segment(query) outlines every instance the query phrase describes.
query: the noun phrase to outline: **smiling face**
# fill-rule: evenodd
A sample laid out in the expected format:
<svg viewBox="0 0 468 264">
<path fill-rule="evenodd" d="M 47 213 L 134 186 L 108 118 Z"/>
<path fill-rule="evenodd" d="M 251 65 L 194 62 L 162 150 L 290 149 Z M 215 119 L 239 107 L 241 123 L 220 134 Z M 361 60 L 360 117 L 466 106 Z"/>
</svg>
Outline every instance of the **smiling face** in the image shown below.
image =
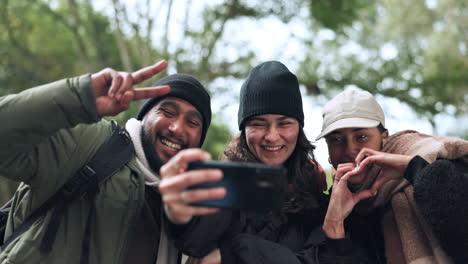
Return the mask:
<svg viewBox="0 0 468 264">
<path fill-rule="evenodd" d="M 330 160 L 334 168 L 337 168 L 338 164 L 347 163 L 355 163 L 355 159 L 362 148 L 366 147 L 375 150 L 381 150 L 382 140 L 388 135 L 388 131 L 381 132 L 376 126 L 371 128 L 345 128 L 336 130 L 332 132 L 325 137 L 328 148 Z M 356 184 L 361 183 L 368 171 L 366 171 L 352 177 L 348 181 L 351 183 Z"/>
<path fill-rule="evenodd" d="M 143 119 L 143 128 L 142 139 L 146 156 L 149 163 L 165 163 L 179 151 L 186 148 L 198 147 L 200 143 L 203 124 L 203 120 L 201 115 L 197 109 L 190 103 L 182 99 L 174 97 L 168 97 L 163 99 L 150 109 Z M 153 170 L 158 169 L 160 165 L 151 166 Z"/>
<path fill-rule="evenodd" d="M 266 164 L 273 165 L 279 165 L 284 163 L 290 156 L 296 147 L 299 131 L 299 123 L 296 119 L 282 115 L 270 114 L 265 114 L 252 117 L 245 124 L 245 132 L 247 144 L 251 152 L 261 161 Z"/>
</svg>

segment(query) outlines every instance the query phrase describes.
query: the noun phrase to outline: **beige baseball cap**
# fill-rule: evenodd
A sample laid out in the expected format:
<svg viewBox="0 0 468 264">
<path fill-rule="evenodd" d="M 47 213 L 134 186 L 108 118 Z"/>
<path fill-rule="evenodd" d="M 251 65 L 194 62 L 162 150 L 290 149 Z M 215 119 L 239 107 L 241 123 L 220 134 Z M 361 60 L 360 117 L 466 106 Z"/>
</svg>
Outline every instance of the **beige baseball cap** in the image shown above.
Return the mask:
<svg viewBox="0 0 468 264">
<path fill-rule="evenodd" d="M 348 89 L 338 94 L 325 105 L 322 112 L 323 120 L 321 133 L 317 136 L 316 141 L 324 137 L 330 133 L 338 129 L 355 127 L 358 128 L 365 128 L 376 127 L 381 123 L 385 128 L 385 118 L 383 110 L 373 96 L 369 92 L 358 89 Z"/>
</svg>

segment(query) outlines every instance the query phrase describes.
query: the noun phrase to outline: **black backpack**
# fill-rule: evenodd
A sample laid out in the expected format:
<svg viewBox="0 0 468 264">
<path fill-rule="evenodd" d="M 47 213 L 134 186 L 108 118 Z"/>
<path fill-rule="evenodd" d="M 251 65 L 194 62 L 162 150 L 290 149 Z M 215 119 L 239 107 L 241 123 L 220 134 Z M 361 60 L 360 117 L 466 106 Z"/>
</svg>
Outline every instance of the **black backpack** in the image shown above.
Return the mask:
<svg viewBox="0 0 468 264">
<path fill-rule="evenodd" d="M 94 196 L 99 190 L 99 183 L 105 181 L 117 171 L 134 156 L 134 149 L 130 138 L 126 130 L 118 125 L 115 121 L 112 121 L 112 134 L 103 145 L 102 144 L 91 160 L 77 171 L 74 176 L 67 181 L 58 191 L 27 217 L 23 223 L 15 229 L 12 235 L 7 238 L 4 237 L 8 215 L 10 211 L 13 199 L 4 204 L 0 209 L 0 254 L 6 246 L 23 233 L 42 216 L 48 211 L 53 209 L 53 215 L 49 223 L 46 228 L 45 234 L 40 246 L 40 250 L 45 253 L 50 251 L 62 217 L 68 205 L 75 200 L 83 198 L 85 195 Z M 86 224 L 84 238 L 82 244 L 82 250 L 81 263 L 88 263 L 91 222 L 95 208 L 90 208 L 92 209 Z"/>
</svg>

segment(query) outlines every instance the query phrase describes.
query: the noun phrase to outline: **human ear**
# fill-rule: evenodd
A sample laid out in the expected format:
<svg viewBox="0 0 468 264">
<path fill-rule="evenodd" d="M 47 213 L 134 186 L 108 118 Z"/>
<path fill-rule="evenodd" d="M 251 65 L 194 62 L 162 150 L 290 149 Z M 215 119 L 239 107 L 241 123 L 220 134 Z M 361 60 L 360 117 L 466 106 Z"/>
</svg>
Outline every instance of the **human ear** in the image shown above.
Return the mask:
<svg viewBox="0 0 468 264">
<path fill-rule="evenodd" d="M 382 134 L 382 139 L 384 139 L 388 137 L 388 130 L 385 130 Z"/>
</svg>

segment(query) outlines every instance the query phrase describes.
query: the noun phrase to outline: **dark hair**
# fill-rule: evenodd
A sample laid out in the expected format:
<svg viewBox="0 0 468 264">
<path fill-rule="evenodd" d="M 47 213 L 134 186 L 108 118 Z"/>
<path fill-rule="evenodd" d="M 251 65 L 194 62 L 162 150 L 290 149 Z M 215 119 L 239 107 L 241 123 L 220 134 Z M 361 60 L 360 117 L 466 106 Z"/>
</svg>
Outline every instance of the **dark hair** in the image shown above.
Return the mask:
<svg viewBox="0 0 468 264">
<path fill-rule="evenodd" d="M 382 133 L 388 130 L 381 124 L 383 123 L 379 123 L 378 127 L 377 128 L 379 129 L 380 133 Z"/>
<path fill-rule="evenodd" d="M 318 207 L 318 202 L 319 196 L 322 191 L 319 185 L 319 174 L 315 159 L 313 155 L 314 146 L 309 142 L 301 126 L 299 132 L 295 149 L 286 161 L 284 165 L 286 167 L 288 176 L 288 183 L 292 185 L 288 190 L 285 202 L 283 206 L 283 211 L 288 212 L 299 212 L 303 210 Z M 246 162 L 261 162 L 250 150 L 247 144 L 245 130 L 244 128 L 239 135 L 238 133 L 227 146 L 223 154 L 222 159 L 233 161 Z"/>
</svg>

